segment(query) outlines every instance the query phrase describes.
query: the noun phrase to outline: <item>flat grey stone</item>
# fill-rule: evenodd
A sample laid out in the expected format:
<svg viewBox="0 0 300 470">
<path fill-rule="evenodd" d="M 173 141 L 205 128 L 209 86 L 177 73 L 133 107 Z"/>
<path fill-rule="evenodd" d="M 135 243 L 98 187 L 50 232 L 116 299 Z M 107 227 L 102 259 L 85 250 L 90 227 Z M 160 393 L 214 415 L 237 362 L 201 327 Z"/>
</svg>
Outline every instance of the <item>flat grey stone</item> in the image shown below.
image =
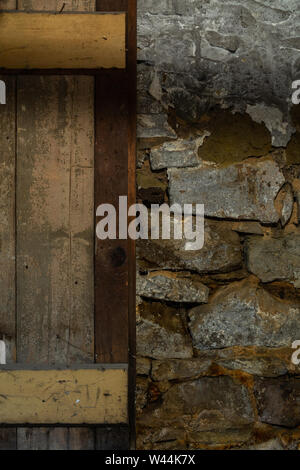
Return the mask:
<svg viewBox="0 0 300 470">
<path fill-rule="evenodd" d="M 296 301 L 281 300 L 271 295 L 252 280 L 246 280 L 230 285 L 219 290 L 209 304 L 193 308 L 189 313 L 190 321 L 189 327 L 193 340 L 194 347 L 201 350 L 224 348 L 235 346 L 258 346 L 271 348 L 290 347 L 295 339 L 300 337 L 300 303 Z"/>
<path fill-rule="evenodd" d="M 172 169 L 168 171 L 170 187 L 169 191 L 171 203 L 188 204 L 205 204 L 205 216 L 259 221 L 265 223 L 276 223 L 281 218 L 275 207 L 275 200 L 278 193 L 284 183 L 285 179 L 277 164 L 271 159 L 261 159 L 233 165 L 223 168 L 211 166 L 189 169 Z"/>
</svg>

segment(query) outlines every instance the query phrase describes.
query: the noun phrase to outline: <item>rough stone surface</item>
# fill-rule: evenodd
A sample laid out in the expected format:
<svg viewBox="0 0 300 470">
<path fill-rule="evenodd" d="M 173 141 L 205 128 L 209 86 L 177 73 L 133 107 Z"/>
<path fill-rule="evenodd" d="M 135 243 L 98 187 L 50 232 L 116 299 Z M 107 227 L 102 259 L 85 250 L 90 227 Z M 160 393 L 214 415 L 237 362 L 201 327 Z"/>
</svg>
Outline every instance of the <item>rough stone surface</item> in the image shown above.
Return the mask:
<svg viewBox="0 0 300 470">
<path fill-rule="evenodd" d="M 284 145 L 293 129 L 288 113 L 291 102 L 287 99 L 291 94 L 291 85 L 299 69 L 300 56 L 299 51 L 299 15 L 298 0 L 261 0 L 259 3 L 253 0 L 175 0 L 156 3 L 148 0 L 140 0 L 138 6 L 138 26 L 139 58 L 143 72 L 145 73 L 144 64 L 148 64 L 148 73 L 156 83 L 155 87 L 157 100 L 164 106 L 175 108 L 178 114 L 185 119 L 196 120 L 210 107 L 217 105 L 232 107 L 239 111 L 246 111 L 249 106 L 258 106 L 249 110 L 255 118 L 264 121 L 273 134 L 273 144 Z"/>
<path fill-rule="evenodd" d="M 138 385 L 137 416 L 137 445 L 139 449 L 176 450 L 212 449 L 295 450 L 300 448 L 299 413 L 299 385 L 300 367 L 292 362 L 292 343 L 300 338 L 300 255 L 299 251 L 300 197 L 300 106 L 292 106 L 292 82 L 300 78 L 300 0 L 138 0 L 138 107 L 139 121 L 137 193 L 138 200 L 146 205 L 178 202 L 204 204 L 206 212 L 204 248 L 195 252 L 187 250 L 187 240 L 146 240 L 138 242 L 137 354 Z M 207 304 L 192 309 L 205 295 Z"/>
<path fill-rule="evenodd" d="M 198 165 L 200 161 L 198 155 L 198 150 L 204 139 L 204 137 L 192 138 L 188 139 L 179 139 L 173 142 L 167 142 L 158 147 L 152 148 L 150 155 L 151 166 L 153 170 L 159 170 L 167 168 L 186 167 L 194 167 Z"/>
<path fill-rule="evenodd" d="M 300 425 L 300 378 L 282 378 L 277 380 L 273 379 L 264 379 L 262 378 L 255 381 L 255 394 L 257 401 L 260 420 L 265 423 L 293 428 Z"/>
<path fill-rule="evenodd" d="M 162 381 L 181 380 L 195 377 L 199 376 L 208 371 L 210 366 L 212 362 L 210 358 L 201 359 L 193 358 L 194 359 L 182 360 L 174 360 L 176 359 L 165 361 L 153 361 L 151 375 L 154 381 Z"/>
<path fill-rule="evenodd" d="M 191 432 L 207 431 L 237 428 L 253 422 L 254 418 L 248 391 L 246 387 L 236 382 L 230 377 L 217 377 L 209 378 L 205 377 L 189 382 L 174 385 L 162 396 L 162 404 L 156 408 L 155 412 L 145 416 L 145 420 L 154 427 L 163 422 L 168 423 L 179 424 L 181 428 L 187 427 Z"/>
<path fill-rule="evenodd" d="M 300 231 L 297 230 L 290 233 L 276 237 L 269 237 L 249 239 L 246 245 L 247 260 L 247 264 L 249 271 L 256 275 L 264 282 L 271 282 L 277 280 L 284 280 L 293 283 L 296 287 L 300 287 Z"/>
<path fill-rule="evenodd" d="M 226 287 L 217 292 L 209 304 L 197 307 L 190 311 L 190 322 L 189 326 L 192 336 L 194 346 L 199 349 L 207 349 L 224 348 L 234 346 L 260 346 L 277 348 L 278 347 L 290 347 L 295 337 L 300 338 L 300 303 L 283 301 L 279 300 L 257 285 L 254 281 L 246 280 Z"/>
<path fill-rule="evenodd" d="M 176 134 L 173 129 L 169 125 L 167 119 L 167 115 L 163 114 L 139 114 L 137 120 L 137 135 L 139 143 L 139 148 L 148 148 L 152 145 L 157 145 L 165 141 L 171 140 L 176 138 Z"/>
<path fill-rule="evenodd" d="M 246 234 L 251 234 L 262 235 L 264 234 L 262 226 L 257 222 L 234 222 L 232 228 L 233 230 L 239 233 Z"/>
<path fill-rule="evenodd" d="M 169 169 L 170 199 L 172 204 L 176 203 L 205 204 L 205 215 L 213 217 L 252 220 L 256 220 L 266 223 L 277 223 L 280 217 L 274 203 L 277 195 L 285 180 L 283 175 L 276 163 L 269 159 L 263 159 L 258 161 L 252 160 L 242 164 L 237 164 L 224 168 L 219 168 L 208 166 L 197 169 Z"/>
<path fill-rule="evenodd" d="M 167 270 L 180 270 L 184 269 L 194 271 L 200 273 L 220 271 L 225 272 L 238 268 L 241 264 L 242 260 L 240 242 L 238 235 L 231 230 L 231 226 L 226 223 L 222 223 L 205 221 L 205 241 L 202 250 L 193 251 L 185 250 L 186 240 L 139 240 L 137 244 L 137 254 L 140 264 L 150 270 L 159 268 Z"/>
<path fill-rule="evenodd" d="M 202 303 L 208 302 L 209 288 L 191 276 L 190 277 L 182 275 L 182 277 L 173 273 L 162 272 L 158 273 L 154 272 L 147 275 L 141 275 L 137 272 L 137 294 L 143 297 L 159 300 L 163 300 L 175 302 Z"/>
<path fill-rule="evenodd" d="M 137 354 L 141 356 L 158 359 L 173 358 L 189 358 L 193 356 L 193 351 L 191 341 L 186 332 L 184 322 L 182 316 L 175 308 L 165 308 L 161 303 L 144 303 L 139 307 L 140 311 L 140 320 L 137 325 L 137 335 L 138 339 L 137 346 Z"/>
</svg>

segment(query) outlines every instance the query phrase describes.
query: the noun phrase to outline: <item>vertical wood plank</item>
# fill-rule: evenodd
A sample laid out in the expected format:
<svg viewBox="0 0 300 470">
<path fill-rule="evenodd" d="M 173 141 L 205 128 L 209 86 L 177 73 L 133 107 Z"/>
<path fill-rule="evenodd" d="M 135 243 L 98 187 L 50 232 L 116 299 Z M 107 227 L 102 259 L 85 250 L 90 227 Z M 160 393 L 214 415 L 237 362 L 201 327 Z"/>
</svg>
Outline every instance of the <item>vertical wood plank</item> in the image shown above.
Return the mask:
<svg viewBox="0 0 300 470">
<path fill-rule="evenodd" d="M 19 80 L 18 93 L 18 152 L 17 175 L 19 175 L 17 187 L 17 294 L 18 362 L 41 364 L 69 365 L 74 362 L 93 362 L 93 271 L 92 267 L 93 251 L 93 231 L 92 188 L 93 174 L 91 162 L 93 139 L 86 117 L 92 108 L 93 90 L 90 77 L 21 76 Z M 81 264 L 85 267 L 78 273 Z M 84 219 L 78 224 L 80 216 Z"/>
<path fill-rule="evenodd" d="M 136 168 L 137 112 L 137 0 L 130 0 L 128 7 L 128 58 L 129 94 L 129 134 L 128 157 L 128 205 L 130 206 L 136 202 Z M 129 240 L 129 342 L 129 380 L 128 389 L 129 411 L 130 445 L 130 449 L 135 449 L 136 445 L 135 424 L 135 413 L 136 367 L 136 271 L 136 249 L 134 240 Z"/>
<path fill-rule="evenodd" d="M 128 427 L 123 427 L 119 426 L 117 427 L 112 427 L 96 428 L 96 450 L 107 450 L 105 451 L 114 450 L 129 450 L 129 431 Z"/>
<path fill-rule="evenodd" d="M 18 329 L 20 333 L 18 344 L 18 361 L 25 362 L 59 364 L 83 363 L 94 362 L 93 265 L 93 248 L 94 244 L 93 225 L 93 205 L 94 81 L 92 77 L 53 76 L 43 77 L 29 77 L 20 78 L 18 114 L 19 144 L 18 173 L 24 175 L 18 186 L 18 281 L 19 290 L 18 301 Z M 60 10 L 64 2 L 66 11 L 94 11 L 95 0 L 60 1 L 38 0 L 20 0 L 18 4 L 19 10 Z"/>
<path fill-rule="evenodd" d="M 0 428 L 0 451 L 16 450 L 17 448 L 17 432 L 16 428 Z"/>
<path fill-rule="evenodd" d="M 50 428 L 17 428 L 17 446 L 18 450 L 49 450 L 49 434 Z"/>
<path fill-rule="evenodd" d="M 4 340 L 6 347 L 6 359 L 8 363 L 15 361 L 15 268 L 15 157 L 16 147 L 15 136 L 16 132 L 15 115 L 15 95 L 16 81 L 15 77 L 0 77 L 6 82 L 6 105 L 0 105 L 0 215 L 0 340 Z"/>
<path fill-rule="evenodd" d="M 18 450 L 94 450 L 95 446 L 95 432 L 93 428 L 67 427 L 33 427 L 29 428 L 18 428 L 17 433 L 17 444 Z"/>
<path fill-rule="evenodd" d="M 95 94 L 96 121 L 95 126 L 95 207 L 103 203 L 109 203 L 118 209 L 119 196 L 128 195 L 128 80 L 126 71 L 108 71 L 96 77 Z M 128 362 L 128 240 L 111 240 L 101 241 L 96 239 L 95 268 L 95 318 L 96 358 L 97 362 L 115 363 L 122 362 Z M 124 9 L 125 2 L 96 2 L 97 11 L 107 11 L 108 7 L 112 11 Z"/>
<path fill-rule="evenodd" d="M 18 0 L 18 9 L 26 11 L 60 11 L 63 7 L 63 11 L 95 11 L 95 0 Z"/>
<path fill-rule="evenodd" d="M 16 8 L 16 0 L 1 0 L 0 5 L 0 9 L 3 10 L 15 10 Z"/>
<path fill-rule="evenodd" d="M 69 428 L 69 450 L 95 450 L 95 430 L 92 428 L 77 428 Z"/>
</svg>

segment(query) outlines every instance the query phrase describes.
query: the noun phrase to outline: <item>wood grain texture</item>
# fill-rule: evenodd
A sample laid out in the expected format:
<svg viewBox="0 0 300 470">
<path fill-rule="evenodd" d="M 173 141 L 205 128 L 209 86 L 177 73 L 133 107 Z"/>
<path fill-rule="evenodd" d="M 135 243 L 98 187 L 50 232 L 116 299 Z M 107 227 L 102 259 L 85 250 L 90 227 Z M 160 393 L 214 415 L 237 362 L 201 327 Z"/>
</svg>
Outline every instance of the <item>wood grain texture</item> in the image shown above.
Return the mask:
<svg viewBox="0 0 300 470">
<path fill-rule="evenodd" d="M 91 427 L 21 427 L 16 430 L 15 428 L 4 428 L 0 429 L 0 450 L 12 450 L 16 449 L 16 444 L 18 450 L 81 450 L 85 451 L 92 450 L 129 450 L 128 430 L 128 426 L 120 425 L 111 425 L 113 426 Z"/>
<path fill-rule="evenodd" d="M 16 300 L 15 295 L 15 166 L 16 146 L 15 137 L 16 129 L 15 106 L 16 108 L 15 95 L 16 81 L 15 77 L 5 77 L 6 89 L 6 105 L 0 105 L 0 215 L 0 340 L 4 340 L 6 347 L 6 356 L 7 362 L 14 362 L 16 354 L 15 349 L 15 305 Z"/>
<path fill-rule="evenodd" d="M 129 439 L 129 430 L 128 426 L 120 426 L 116 427 L 112 427 L 96 428 L 96 435 L 95 444 L 96 442 L 95 450 L 107 450 L 105 451 L 114 450 L 127 450 L 130 448 Z"/>
<path fill-rule="evenodd" d="M 9 69 L 73 69 L 124 68 L 126 63 L 125 44 L 125 14 L 119 14 L 60 14 L 42 13 L 12 12 L 10 13 L 0 13 L 0 24 L 1 28 L 0 43 L 0 68 Z"/>
<path fill-rule="evenodd" d="M 16 428 L 0 428 L 0 451 L 16 450 L 17 448 L 17 432 Z"/>
<path fill-rule="evenodd" d="M 18 9 L 22 11 L 61 11 L 63 7 L 63 11 L 95 11 L 95 0 L 18 0 Z"/>
<path fill-rule="evenodd" d="M 128 58 L 127 62 L 129 81 L 129 134 L 128 157 L 128 205 L 130 206 L 136 202 L 136 156 L 137 148 L 136 144 L 137 140 L 137 0 L 130 0 L 128 4 Z M 136 286 L 136 246 L 134 240 L 129 240 L 129 271 L 128 275 L 129 297 L 128 315 L 129 319 L 129 387 L 128 391 L 129 407 L 130 444 L 130 449 L 135 449 L 136 444 L 135 427 L 135 416 L 136 402 L 135 398 L 136 384 Z"/>
<path fill-rule="evenodd" d="M 1 0 L 0 5 L 0 11 L 3 10 L 15 10 L 16 8 L 16 0 Z"/>
<path fill-rule="evenodd" d="M 96 78 L 96 116 L 95 167 L 95 204 L 96 208 L 103 203 L 109 203 L 117 208 L 119 203 L 119 196 L 126 196 L 128 189 L 127 161 L 128 157 L 128 103 L 127 84 L 122 73 L 115 71 L 115 73 L 108 73 Z M 97 238 L 96 243 L 95 266 L 95 318 L 96 358 L 97 362 L 111 363 L 128 362 L 128 240 L 109 240 L 101 241 Z"/>
<path fill-rule="evenodd" d="M 17 300 L 18 362 L 42 364 L 68 364 L 93 362 L 94 345 L 93 336 L 94 329 L 93 308 L 93 148 L 93 79 L 89 77 L 20 77 L 18 91 L 18 152 L 17 175 L 19 175 L 17 187 Z"/>
<path fill-rule="evenodd" d="M 0 422 L 4 424 L 17 424 L 21 423 L 40 424 L 116 424 L 127 422 L 127 390 L 128 384 L 127 369 L 122 369 L 44 370 L 0 370 Z"/>
</svg>

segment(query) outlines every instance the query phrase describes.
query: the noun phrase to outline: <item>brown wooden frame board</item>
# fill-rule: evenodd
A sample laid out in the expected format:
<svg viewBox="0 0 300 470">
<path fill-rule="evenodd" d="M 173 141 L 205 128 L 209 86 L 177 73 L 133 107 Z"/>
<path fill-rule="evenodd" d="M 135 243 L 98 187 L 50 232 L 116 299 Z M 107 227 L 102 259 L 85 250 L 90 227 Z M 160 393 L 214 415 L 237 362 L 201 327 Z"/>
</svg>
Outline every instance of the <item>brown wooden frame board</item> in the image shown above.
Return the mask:
<svg viewBox="0 0 300 470">
<path fill-rule="evenodd" d="M 63 12 L 62 14 L 42 12 L 7 11 L 0 13 L 0 68 L 20 70 L 29 69 L 99 69 L 124 68 L 126 64 L 125 37 L 126 17 L 124 13 L 92 12 Z"/>
</svg>

